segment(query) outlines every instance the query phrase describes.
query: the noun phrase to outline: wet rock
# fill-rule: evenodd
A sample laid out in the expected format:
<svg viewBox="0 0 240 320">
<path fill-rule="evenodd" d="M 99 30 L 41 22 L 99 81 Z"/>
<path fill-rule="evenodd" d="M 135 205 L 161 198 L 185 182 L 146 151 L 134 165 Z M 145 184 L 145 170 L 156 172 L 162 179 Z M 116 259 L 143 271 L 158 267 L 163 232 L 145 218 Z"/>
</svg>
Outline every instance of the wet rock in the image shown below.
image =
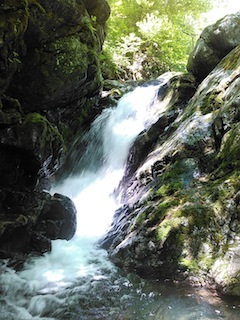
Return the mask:
<svg viewBox="0 0 240 320">
<path fill-rule="evenodd" d="M 120 267 L 129 272 L 135 272 L 144 277 L 188 279 L 192 277 L 201 279 L 201 283 L 215 282 L 219 291 L 225 294 L 239 295 L 240 282 L 239 273 L 239 192 L 240 188 L 239 179 L 239 134 L 239 63 L 239 45 L 223 58 L 198 87 L 193 97 L 178 109 L 178 103 L 172 107 L 177 109 L 177 117 L 171 118 L 171 123 L 167 123 L 167 112 L 159 116 L 159 127 L 154 127 L 152 140 L 146 140 L 146 133 L 142 133 L 133 146 L 127 169 L 128 178 L 123 182 L 121 191 L 123 206 L 116 214 L 115 220 L 102 244 L 108 249 L 110 258 Z M 169 97 L 163 89 L 163 101 Z"/>
<path fill-rule="evenodd" d="M 238 238 L 238 246 L 236 247 L 229 248 L 228 252 L 221 258 L 220 258 L 215 262 L 211 271 L 211 275 L 217 284 L 218 290 L 222 291 L 224 294 L 234 296 L 240 296 L 239 276 L 240 274 L 240 243 Z"/>
<path fill-rule="evenodd" d="M 76 231 L 76 210 L 75 206 L 71 200 L 67 197 L 63 195 L 59 194 L 54 194 L 46 203 L 41 214 L 39 219 L 40 223 L 39 222 L 38 228 L 42 231 L 43 227 L 46 235 L 53 239 L 65 239 L 69 240 L 73 237 Z"/>
<path fill-rule="evenodd" d="M 145 159 L 148 154 L 153 150 L 155 144 L 164 131 L 168 130 L 171 126 L 171 125 L 179 115 L 186 104 L 191 98 L 195 91 L 195 82 L 194 78 L 187 74 L 178 74 L 173 76 L 162 86 L 160 86 L 158 94 L 159 103 L 154 107 L 156 110 L 156 115 L 158 112 L 160 116 L 153 123 L 149 125 L 148 129 L 140 134 L 135 141 L 129 152 L 127 163 L 127 167 L 125 171 L 124 176 L 122 183 L 123 184 L 130 179 L 132 175 Z M 162 113 L 162 106 L 161 102 L 164 98 L 168 99 L 168 103 L 165 111 Z"/>
</svg>

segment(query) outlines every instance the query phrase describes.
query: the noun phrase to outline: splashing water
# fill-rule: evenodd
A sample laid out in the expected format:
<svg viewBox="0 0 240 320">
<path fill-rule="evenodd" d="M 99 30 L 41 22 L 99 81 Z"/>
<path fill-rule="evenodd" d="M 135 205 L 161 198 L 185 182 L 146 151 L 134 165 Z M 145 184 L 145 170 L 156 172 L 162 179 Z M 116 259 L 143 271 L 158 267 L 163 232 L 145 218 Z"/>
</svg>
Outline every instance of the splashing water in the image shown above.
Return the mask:
<svg viewBox="0 0 240 320">
<path fill-rule="evenodd" d="M 158 85 L 139 88 L 123 97 L 120 101 L 117 108 L 106 109 L 94 122 L 92 128 L 85 138 L 90 140 L 90 144 L 83 159 L 84 166 L 78 176 L 69 178 L 61 185 L 56 187 L 52 192 L 57 192 L 67 195 L 72 198 L 76 206 L 78 214 L 77 222 L 78 226 L 76 235 L 71 241 L 57 240 L 52 242 L 52 252 L 36 259 L 31 260 L 26 263 L 24 270 L 17 273 L 11 270 L 1 277 L 2 290 L 6 298 L 2 308 L 3 312 L 0 319 L 11 319 L 11 314 L 17 312 L 20 319 L 32 319 L 32 315 L 41 316 L 48 309 L 48 305 L 54 306 L 64 302 L 48 295 L 72 284 L 76 279 L 87 276 L 92 277 L 101 276 L 103 270 L 114 273 L 114 268 L 106 257 L 106 252 L 95 246 L 96 239 L 103 234 L 111 220 L 114 212 L 118 205 L 112 195 L 122 176 L 129 148 L 134 139 L 145 127 L 145 120 L 157 95 Z M 94 171 L 89 168 L 88 162 L 95 165 Z"/>
<path fill-rule="evenodd" d="M 119 205 L 112 195 L 122 177 L 129 149 L 137 135 L 153 122 L 158 114 L 165 110 L 167 101 L 158 102 L 157 111 L 155 102 L 157 97 L 159 87 L 169 79 L 168 75 L 155 84 L 136 89 L 122 98 L 116 108 L 106 109 L 94 122 L 90 131 L 84 138 L 88 143 L 86 151 L 80 162 L 81 170 L 78 175 L 65 180 L 63 184 L 54 188 L 53 193 L 57 192 L 67 195 L 73 199 L 78 212 L 78 226 L 76 235 L 71 241 L 58 240 L 52 241 L 52 252 L 38 258 L 30 259 L 25 265 L 24 269 L 18 272 L 8 268 L 4 264 L 0 266 L 0 320 L 83 320 L 102 319 L 111 320 L 129 319 L 133 320 L 146 319 L 183 319 L 225 319 L 226 307 L 222 308 L 216 298 L 211 302 L 192 289 L 191 293 L 185 289 L 177 290 L 176 286 L 171 289 L 167 288 L 162 284 L 145 282 L 134 276 L 127 277 L 120 274 L 118 270 L 108 261 L 106 251 L 97 247 L 96 242 L 105 231 L 110 223 L 115 210 Z M 230 319 L 235 319 L 233 312 Z"/>
<path fill-rule="evenodd" d="M 78 214 L 78 221 L 77 236 L 85 236 L 98 237 L 104 233 L 108 225 L 111 221 L 113 214 L 119 204 L 117 203 L 115 198 L 111 195 L 118 184 L 123 175 L 125 164 L 130 146 L 139 133 L 146 128 L 146 119 L 149 119 L 149 114 L 153 113 L 154 108 L 151 108 L 156 100 L 159 84 L 145 87 L 137 88 L 132 92 L 126 95 L 120 100 L 117 108 L 111 108 L 104 110 L 102 114 L 94 121 L 91 130 L 84 138 L 87 141 L 92 141 L 86 153 L 83 157 L 82 162 L 84 165 L 79 175 L 68 179 L 62 185 L 57 187 L 57 190 L 52 190 L 66 195 L 72 198 L 77 208 Z M 89 169 L 89 162 L 93 166 L 93 170 Z"/>
</svg>

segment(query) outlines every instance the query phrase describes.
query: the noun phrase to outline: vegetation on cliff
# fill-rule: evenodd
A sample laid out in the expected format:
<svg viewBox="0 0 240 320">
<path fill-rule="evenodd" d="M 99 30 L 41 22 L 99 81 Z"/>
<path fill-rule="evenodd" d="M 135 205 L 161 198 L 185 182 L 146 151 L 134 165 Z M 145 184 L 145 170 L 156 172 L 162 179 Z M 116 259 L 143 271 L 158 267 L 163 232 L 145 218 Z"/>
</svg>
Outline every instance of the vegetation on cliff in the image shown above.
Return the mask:
<svg viewBox="0 0 240 320">
<path fill-rule="evenodd" d="M 201 14 L 209 10 L 213 6 L 213 1 L 200 0 L 196 1 L 190 1 L 184 0 L 178 1 L 174 1 L 122 0 L 120 1 L 108 0 L 111 7 L 111 16 L 108 22 L 108 31 L 106 40 L 104 46 L 104 51 L 101 57 L 103 61 L 104 71 L 105 77 L 109 78 L 132 79 L 136 80 L 153 78 L 169 70 L 174 71 L 181 71 L 185 70 L 186 64 L 190 51 L 192 50 L 198 35 L 197 28 L 197 22 Z"/>
</svg>

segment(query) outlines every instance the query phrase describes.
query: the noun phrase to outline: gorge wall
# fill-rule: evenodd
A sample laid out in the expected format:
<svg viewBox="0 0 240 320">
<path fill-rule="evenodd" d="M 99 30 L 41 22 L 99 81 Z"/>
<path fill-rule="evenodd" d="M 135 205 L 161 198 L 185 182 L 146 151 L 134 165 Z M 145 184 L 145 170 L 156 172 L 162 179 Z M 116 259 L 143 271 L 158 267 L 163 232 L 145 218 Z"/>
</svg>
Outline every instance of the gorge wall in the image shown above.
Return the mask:
<svg viewBox="0 0 240 320">
<path fill-rule="evenodd" d="M 240 295 L 240 179 L 240 37 L 240 13 L 227 16 L 203 31 L 189 60 L 188 65 L 189 74 L 172 74 L 169 81 L 161 90 L 155 108 L 161 107 L 162 101 L 168 101 L 167 107 L 156 122 L 148 130 L 141 133 L 131 148 L 125 174 L 118 191 L 124 206 L 116 211 L 113 223 L 107 234 L 101 241 L 101 245 L 109 251 L 109 256 L 114 263 L 128 272 L 135 272 L 144 277 L 158 279 L 174 279 L 186 281 L 199 285 L 214 284 L 222 293 L 230 295 Z"/>
<path fill-rule="evenodd" d="M 91 121 L 100 110 L 99 102 L 102 80 L 99 62 L 99 55 L 105 36 L 106 27 L 105 23 L 111 12 L 106 0 L 56 0 L 52 1 L 42 0 L 2 0 L 0 6 L 0 200 L 0 258 L 15 257 L 19 254 L 24 255 L 30 252 L 41 253 L 51 249 L 51 239 L 62 238 L 69 239 L 73 236 L 76 226 L 75 207 L 69 198 L 56 194 L 52 196 L 47 192 L 54 175 L 64 162 L 66 155 L 78 132 Z"/>
</svg>

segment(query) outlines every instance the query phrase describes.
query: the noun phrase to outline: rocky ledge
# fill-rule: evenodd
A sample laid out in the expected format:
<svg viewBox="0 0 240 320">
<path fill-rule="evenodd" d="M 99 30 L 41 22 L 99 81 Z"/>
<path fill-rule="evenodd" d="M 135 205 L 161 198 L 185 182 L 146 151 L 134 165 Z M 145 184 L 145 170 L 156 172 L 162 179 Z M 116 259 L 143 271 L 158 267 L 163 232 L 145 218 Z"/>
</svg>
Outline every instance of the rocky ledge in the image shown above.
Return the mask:
<svg viewBox="0 0 240 320">
<path fill-rule="evenodd" d="M 105 237 L 101 241 L 101 245 L 108 250 L 111 260 L 118 266 L 129 272 L 135 272 L 144 277 L 162 279 L 176 279 L 186 281 L 200 285 L 213 284 L 224 294 L 240 296 L 240 139 L 240 39 L 234 35 L 240 34 L 240 13 L 226 17 L 204 30 L 189 60 L 189 68 L 197 79 L 195 84 L 192 75 L 173 75 L 168 84 L 167 94 L 168 106 L 155 123 L 146 132 L 142 132 L 132 146 L 125 174 L 118 191 L 122 198 L 123 207 L 116 211 L 113 223 Z M 161 92 L 156 107 L 165 98 Z M 209 60 L 209 51 L 203 47 L 211 48 L 211 56 L 216 58 Z"/>
</svg>

